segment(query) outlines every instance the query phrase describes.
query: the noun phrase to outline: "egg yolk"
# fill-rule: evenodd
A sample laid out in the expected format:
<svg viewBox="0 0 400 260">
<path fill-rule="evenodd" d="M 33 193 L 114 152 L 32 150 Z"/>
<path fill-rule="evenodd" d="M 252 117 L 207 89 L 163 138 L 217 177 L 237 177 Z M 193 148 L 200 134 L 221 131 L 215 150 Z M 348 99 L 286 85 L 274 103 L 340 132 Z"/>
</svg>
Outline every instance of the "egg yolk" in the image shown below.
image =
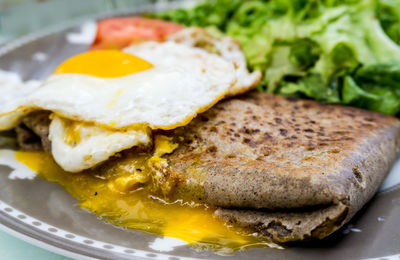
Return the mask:
<svg viewBox="0 0 400 260">
<path fill-rule="evenodd" d="M 281 248 L 264 238 L 252 234 L 247 230 L 236 226 L 232 226 L 214 215 L 215 208 L 197 202 L 181 199 L 174 201 L 164 202 L 151 192 L 153 186 L 145 184 L 152 182 L 165 192 L 173 179 L 160 180 L 157 173 L 152 171 L 153 165 L 167 163 L 163 155 L 173 152 L 178 146 L 171 137 L 160 135 L 154 135 L 154 154 L 129 154 L 121 155 L 118 160 L 106 163 L 102 166 L 74 174 L 65 172 L 56 164 L 51 155 L 42 151 L 17 151 L 15 155 L 16 159 L 37 173 L 46 180 L 59 183 L 71 194 L 80 200 L 80 206 L 93 212 L 112 224 L 128 228 L 132 228 L 156 234 L 180 239 L 197 248 L 208 249 L 225 254 L 229 254 L 244 248 L 261 247 Z"/>
<path fill-rule="evenodd" d="M 105 78 L 109 78 L 120 77 L 152 68 L 152 64 L 136 56 L 117 50 L 98 50 L 87 52 L 71 57 L 60 65 L 58 67 L 54 72 L 55 74 L 70 73 L 86 74 L 87 75 Z"/>
<path fill-rule="evenodd" d="M 133 155 L 113 164 L 112 168 L 105 174 L 99 169 L 92 169 L 84 172 L 71 174 L 64 171 L 56 164 L 51 155 L 41 151 L 18 151 L 15 155 L 16 159 L 37 173 L 46 180 L 59 183 L 71 194 L 80 200 L 80 206 L 93 212 L 112 224 L 128 228 L 132 228 L 164 236 L 178 238 L 197 248 L 213 250 L 223 254 L 229 254 L 244 248 L 265 247 L 280 248 L 279 246 L 261 237 L 255 236 L 238 227 L 231 226 L 215 216 L 213 207 L 195 203 L 184 203 L 180 200 L 173 202 L 165 203 L 149 194 L 149 190 L 142 184 L 148 181 L 146 177 L 146 165 L 149 159 L 146 155 Z M 150 158 L 162 160 L 161 155 L 177 148 L 168 137 L 161 136 L 155 140 L 155 156 Z M 139 187 L 144 186 L 133 191 L 129 191 L 130 188 Z M 137 172 L 136 168 L 143 170 Z"/>
</svg>

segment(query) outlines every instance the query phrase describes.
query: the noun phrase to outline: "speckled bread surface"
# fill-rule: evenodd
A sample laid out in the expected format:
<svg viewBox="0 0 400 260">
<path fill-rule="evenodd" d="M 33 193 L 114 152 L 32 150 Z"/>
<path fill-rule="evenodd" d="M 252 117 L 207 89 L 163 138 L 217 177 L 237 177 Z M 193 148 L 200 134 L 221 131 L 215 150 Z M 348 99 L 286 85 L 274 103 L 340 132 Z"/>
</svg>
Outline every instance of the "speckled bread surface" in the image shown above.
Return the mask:
<svg viewBox="0 0 400 260">
<path fill-rule="evenodd" d="M 207 112 L 199 116 L 187 126 L 176 130 L 170 135 L 183 137 L 179 148 L 168 157 L 172 168 L 189 176 L 191 185 L 197 183 L 202 186 L 203 192 L 196 193 L 203 202 L 223 208 L 215 212 L 220 216 L 230 221 L 253 229 L 278 241 L 292 241 L 313 237 L 322 238 L 336 230 L 352 217 L 376 192 L 395 161 L 400 145 L 400 121 L 396 118 L 355 108 L 335 105 L 326 105 L 313 101 L 288 98 L 256 92 L 252 92 L 239 98 L 231 99 L 220 103 Z"/>
</svg>

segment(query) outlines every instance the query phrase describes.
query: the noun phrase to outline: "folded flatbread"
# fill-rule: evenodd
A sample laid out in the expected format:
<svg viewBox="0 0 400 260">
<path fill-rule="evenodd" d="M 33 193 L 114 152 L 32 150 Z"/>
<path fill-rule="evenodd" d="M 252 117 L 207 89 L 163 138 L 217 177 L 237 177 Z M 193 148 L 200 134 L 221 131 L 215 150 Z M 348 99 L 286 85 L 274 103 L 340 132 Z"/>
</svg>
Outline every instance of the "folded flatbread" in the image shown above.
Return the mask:
<svg viewBox="0 0 400 260">
<path fill-rule="evenodd" d="M 174 198 L 183 198 L 203 202 L 216 207 L 216 215 L 230 222 L 250 229 L 276 241 L 283 242 L 326 237 L 344 224 L 374 195 L 392 166 L 400 148 L 400 121 L 393 117 L 349 107 L 321 104 L 317 102 L 271 95 L 258 92 L 252 92 L 241 97 L 225 100 L 199 116 L 186 126 L 161 133 L 173 137 L 180 146 L 171 154 L 164 156 L 168 161 L 169 171 L 185 177 L 174 188 L 170 196 Z M 48 143 L 42 123 L 38 129 L 26 122 L 33 122 L 34 118 L 27 117 L 22 125 L 24 129 L 28 128 L 41 138 L 45 147 Z M 22 147 L 24 138 L 19 137 Z"/>
</svg>

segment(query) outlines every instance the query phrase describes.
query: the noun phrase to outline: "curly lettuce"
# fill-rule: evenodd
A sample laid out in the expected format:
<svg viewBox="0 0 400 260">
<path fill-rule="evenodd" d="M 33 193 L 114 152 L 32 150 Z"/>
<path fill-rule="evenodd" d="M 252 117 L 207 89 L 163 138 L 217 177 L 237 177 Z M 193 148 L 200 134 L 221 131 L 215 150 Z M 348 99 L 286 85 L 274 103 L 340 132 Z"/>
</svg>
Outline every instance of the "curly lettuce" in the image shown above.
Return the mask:
<svg viewBox="0 0 400 260">
<path fill-rule="evenodd" d="M 212 31 L 219 31 L 236 39 L 241 45 L 251 70 L 260 69 L 263 73 L 263 80 L 257 89 L 273 93 L 315 99 L 323 102 L 346 104 L 387 114 L 400 114 L 400 0 L 272 0 L 268 1 L 256 0 L 216 0 L 203 2 L 191 9 L 178 9 L 152 15 L 159 18 L 173 21 L 189 26 L 200 26 L 208 28 Z"/>
</svg>

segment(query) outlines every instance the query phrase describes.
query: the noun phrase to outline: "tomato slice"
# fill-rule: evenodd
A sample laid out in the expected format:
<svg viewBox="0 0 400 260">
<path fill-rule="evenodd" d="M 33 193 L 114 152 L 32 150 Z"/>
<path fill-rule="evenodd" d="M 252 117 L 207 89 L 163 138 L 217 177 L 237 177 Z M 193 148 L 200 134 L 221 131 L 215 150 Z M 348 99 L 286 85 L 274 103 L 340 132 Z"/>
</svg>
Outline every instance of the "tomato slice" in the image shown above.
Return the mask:
<svg viewBox="0 0 400 260">
<path fill-rule="evenodd" d="M 118 18 L 111 18 L 102 20 L 98 22 L 96 37 L 90 49 L 120 49 L 127 46 L 136 41 L 157 40 L 161 40 L 167 36 L 176 32 L 184 28 L 184 27 L 178 24 L 157 19 L 153 19 L 138 17 L 122 17 Z"/>
</svg>

